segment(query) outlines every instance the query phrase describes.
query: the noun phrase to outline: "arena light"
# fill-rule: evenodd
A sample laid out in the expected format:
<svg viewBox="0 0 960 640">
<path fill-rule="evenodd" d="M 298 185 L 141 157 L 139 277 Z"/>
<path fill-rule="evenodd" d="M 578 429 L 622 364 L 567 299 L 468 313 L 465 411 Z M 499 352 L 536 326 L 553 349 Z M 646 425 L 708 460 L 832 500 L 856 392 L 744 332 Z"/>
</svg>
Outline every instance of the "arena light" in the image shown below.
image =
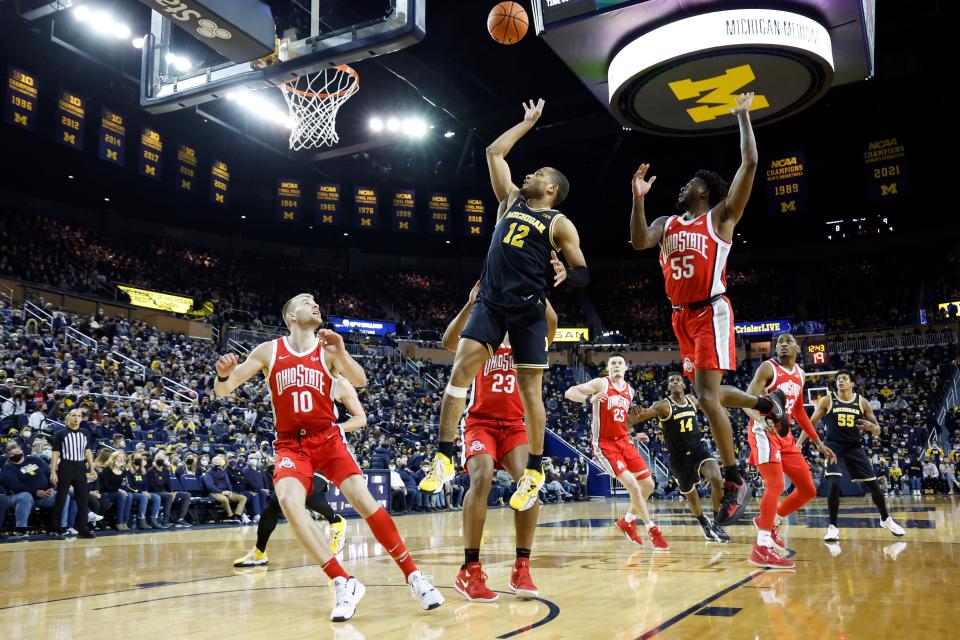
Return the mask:
<svg viewBox="0 0 960 640">
<path fill-rule="evenodd" d="M 132 39 L 131 45 L 136 49 L 142 49 L 144 45 L 144 41 L 145 41 L 144 37 L 140 37 Z"/>
<path fill-rule="evenodd" d="M 451 138 L 455 136 L 455 132 L 453 131 L 447 131 L 443 134 L 444 138 Z"/>
<path fill-rule="evenodd" d="M 73 15 L 78 21 L 85 22 L 89 20 L 91 16 L 91 12 L 89 7 L 85 5 L 80 5 L 73 10 Z"/>
<path fill-rule="evenodd" d="M 288 112 L 279 108 L 275 105 L 262 97 L 251 92 L 231 92 L 226 95 L 228 100 L 235 102 L 245 109 L 267 120 L 269 120 L 288 128 L 293 128 L 293 123 Z"/>
<path fill-rule="evenodd" d="M 389 117 L 386 122 L 386 129 L 391 132 L 396 132 L 400 130 L 401 124 L 399 120 L 394 117 Z"/>
<path fill-rule="evenodd" d="M 420 118 L 405 118 L 401 126 L 402 133 L 407 136 L 413 138 L 422 138 L 427 132 L 428 128 L 426 122 Z"/>
<path fill-rule="evenodd" d="M 131 34 L 131 30 L 127 25 L 120 23 L 114 23 L 111 28 L 111 31 L 114 36 L 119 39 L 125 39 L 129 38 Z"/>
<path fill-rule="evenodd" d="M 374 117 L 370 119 L 369 124 L 371 131 L 378 133 L 382 132 L 384 129 L 384 123 L 382 119 L 378 117 Z"/>
<path fill-rule="evenodd" d="M 182 72 L 189 71 L 193 66 L 191 61 L 185 57 L 172 52 L 168 52 L 165 57 L 165 61 L 169 64 L 173 66 L 178 70 Z"/>
</svg>

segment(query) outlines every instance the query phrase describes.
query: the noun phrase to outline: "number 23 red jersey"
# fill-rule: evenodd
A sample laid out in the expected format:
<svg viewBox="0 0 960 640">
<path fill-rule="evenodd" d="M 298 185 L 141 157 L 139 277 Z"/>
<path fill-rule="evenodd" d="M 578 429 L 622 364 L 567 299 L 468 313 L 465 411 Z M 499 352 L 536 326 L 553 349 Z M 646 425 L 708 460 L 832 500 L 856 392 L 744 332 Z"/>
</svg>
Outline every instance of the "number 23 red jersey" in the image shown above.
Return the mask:
<svg viewBox="0 0 960 640">
<path fill-rule="evenodd" d="M 516 373 L 513 361 L 512 348 L 501 345 L 486 362 L 472 383 L 471 393 L 466 410 L 466 419 L 472 419 L 488 421 L 518 422 L 523 420 L 524 410 L 517 386 Z"/>
<path fill-rule="evenodd" d="M 274 348 L 268 373 L 271 401 L 273 407 L 278 438 L 294 437 L 303 429 L 305 435 L 315 435 L 326 430 L 339 431 L 335 423 L 337 416 L 333 400 L 333 378 L 326 361 L 327 357 L 318 340 L 314 347 L 301 354 L 293 350 L 285 336 L 274 341 Z"/>
<path fill-rule="evenodd" d="M 670 216 L 664 225 L 659 258 L 665 280 L 666 293 L 673 306 L 682 306 L 701 301 L 726 293 L 726 262 L 732 244 L 721 239 L 714 229 L 711 211 L 692 220 L 685 220 L 680 216 Z"/>
</svg>

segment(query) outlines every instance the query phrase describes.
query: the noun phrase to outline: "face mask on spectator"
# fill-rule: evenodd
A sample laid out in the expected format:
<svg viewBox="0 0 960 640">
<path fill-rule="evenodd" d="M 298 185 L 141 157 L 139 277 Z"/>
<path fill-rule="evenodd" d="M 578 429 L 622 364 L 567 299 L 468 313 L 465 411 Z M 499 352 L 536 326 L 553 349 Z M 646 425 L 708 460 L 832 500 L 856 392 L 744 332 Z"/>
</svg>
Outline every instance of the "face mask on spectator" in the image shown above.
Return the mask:
<svg viewBox="0 0 960 640">
<path fill-rule="evenodd" d="M 40 456 L 46 460 L 47 461 L 51 460 L 52 450 L 44 450 L 44 451 L 40 453 Z"/>
<path fill-rule="evenodd" d="M 202 465 L 206 465 L 209 464 L 209 458 L 205 457 L 201 457 L 200 462 Z"/>
<path fill-rule="evenodd" d="M 31 435 L 31 431 L 27 430 L 21 432 L 21 437 L 25 438 L 29 438 Z"/>
<path fill-rule="evenodd" d="M 256 469 L 258 465 L 258 461 L 255 459 L 249 459 L 246 465 L 253 469 Z"/>
<path fill-rule="evenodd" d="M 228 465 L 232 468 L 236 466 L 236 460 L 230 460 L 228 463 Z"/>
<path fill-rule="evenodd" d="M 15 463 L 19 464 L 24 458 L 24 454 L 22 452 L 10 457 L 11 460 Z"/>
<path fill-rule="evenodd" d="M 209 446 L 204 446 L 202 449 L 202 451 L 207 452 L 209 452 L 210 449 Z"/>
</svg>

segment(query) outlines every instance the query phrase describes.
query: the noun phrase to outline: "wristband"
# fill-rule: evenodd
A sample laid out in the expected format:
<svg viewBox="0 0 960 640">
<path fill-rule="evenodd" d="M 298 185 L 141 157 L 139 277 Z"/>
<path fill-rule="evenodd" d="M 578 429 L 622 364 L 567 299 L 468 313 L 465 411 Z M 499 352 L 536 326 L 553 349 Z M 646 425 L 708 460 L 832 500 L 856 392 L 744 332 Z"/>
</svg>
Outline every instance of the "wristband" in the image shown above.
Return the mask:
<svg viewBox="0 0 960 640">
<path fill-rule="evenodd" d="M 218 373 L 217 379 L 219 383 L 220 382 L 222 383 L 228 381 L 229 377 L 229 375 L 225 377 L 221 377 Z"/>
</svg>

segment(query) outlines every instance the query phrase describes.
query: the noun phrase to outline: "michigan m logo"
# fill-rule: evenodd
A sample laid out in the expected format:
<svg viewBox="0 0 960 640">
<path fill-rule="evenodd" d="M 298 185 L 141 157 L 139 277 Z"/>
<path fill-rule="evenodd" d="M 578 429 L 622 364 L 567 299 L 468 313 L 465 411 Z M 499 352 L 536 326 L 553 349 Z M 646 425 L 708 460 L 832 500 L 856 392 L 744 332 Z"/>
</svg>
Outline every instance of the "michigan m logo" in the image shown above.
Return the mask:
<svg viewBox="0 0 960 640">
<path fill-rule="evenodd" d="M 898 195 L 897 187 L 897 183 L 892 183 L 888 185 L 880 185 L 880 193 L 881 197 L 884 197 L 892 195 Z"/>
<path fill-rule="evenodd" d="M 63 132 L 63 142 L 69 145 L 75 146 L 77 143 L 76 139 L 76 135 L 67 132 Z"/>
<path fill-rule="evenodd" d="M 283 220 L 287 221 L 288 220 L 292 221 L 295 220 L 295 213 L 286 211 L 284 212 L 283 213 Z"/>
<path fill-rule="evenodd" d="M 115 150 L 109 150 L 109 148 L 106 152 L 106 159 L 114 161 L 118 161 L 118 152 Z"/>
<path fill-rule="evenodd" d="M 322 222 L 325 224 L 332 224 L 333 222 L 333 216 L 331 215 L 323 215 L 322 218 Z"/>
<path fill-rule="evenodd" d="M 699 123 L 714 120 L 719 116 L 727 115 L 736 105 L 735 96 L 744 87 L 755 79 L 755 75 L 750 65 L 743 65 L 738 67 L 727 69 L 723 75 L 696 81 L 689 79 L 674 81 L 668 85 L 678 100 L 683 101 L 698 97 L 697 103 L 702 106 L 688 108 L 687 112 L 695 123 Z M 759 94 L 754 97 L 750 111 L 769 107 L 769 103 L 765 96 Z"/>
<path fill-rule="evenodd" d="M 781 213 L 797 212 L 796 200 L 792 200 L 790 201 L 785 201 L 780 203 L 781 209 Z"/>
<path fill-rule="evenodd" d="M 225 199 L 223 194 L 218 193 L 214 195 L 214 201 L 217 203 L 225 203 Z"/>
</svg>

